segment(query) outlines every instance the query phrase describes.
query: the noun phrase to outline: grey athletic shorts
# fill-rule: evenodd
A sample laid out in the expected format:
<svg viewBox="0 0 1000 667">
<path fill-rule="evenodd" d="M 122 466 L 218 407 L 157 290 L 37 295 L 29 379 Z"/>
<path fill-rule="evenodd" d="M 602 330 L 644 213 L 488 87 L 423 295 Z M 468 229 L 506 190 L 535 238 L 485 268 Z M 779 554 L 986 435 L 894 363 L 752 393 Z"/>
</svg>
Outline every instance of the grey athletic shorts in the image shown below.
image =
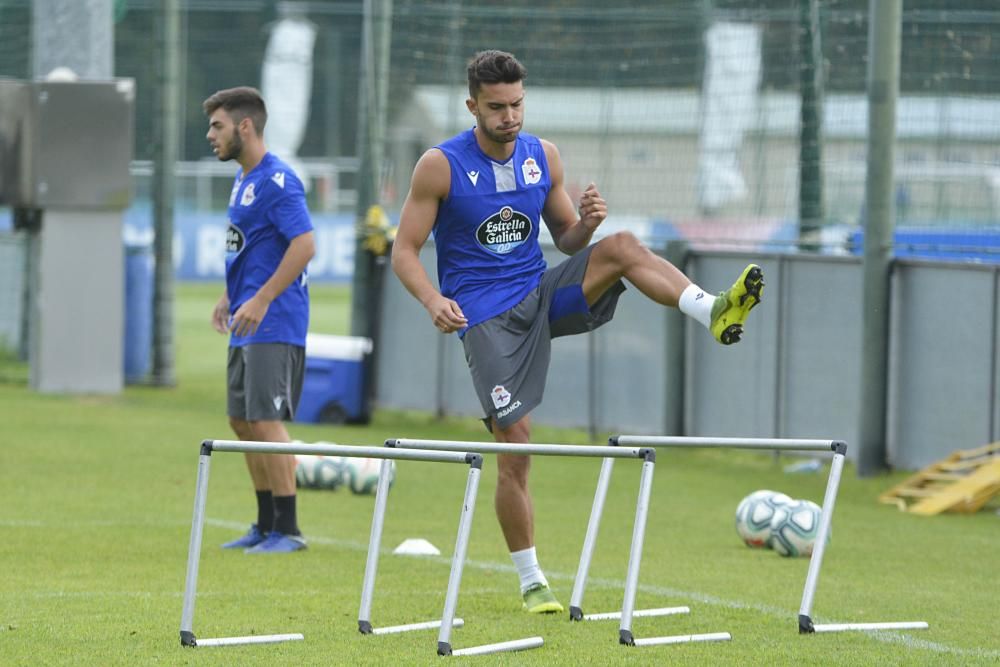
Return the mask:
<svg viewBox="0 0 1000 667">
<path fill-rule="evenodd" d="M 513 308 L 467 330 L 462 340 L 476 392 L 486 415 L 484 422 L 491 429 L 491 418 L 495 418 L 501 429 L 507 429 L 541 403 L 551 356 L 551 338 L 592 331 L 613 318 L 619 296 L 626 289 L 621 280 L 611 286 L 592 307 L 588 307 L 582 289 L 582 282 L 593 245 L 545 271 L 538 287 Z"/>
<path fill-rule="evenodd" d="M 289 421 L 293 419 L 302 390 L 305 366 L 305 349 L 298 346 L 279 343 L 264 343 L 229 348 L 227 372 L 227 391 L 228 416 L 247 421 Z"/>
</svg>

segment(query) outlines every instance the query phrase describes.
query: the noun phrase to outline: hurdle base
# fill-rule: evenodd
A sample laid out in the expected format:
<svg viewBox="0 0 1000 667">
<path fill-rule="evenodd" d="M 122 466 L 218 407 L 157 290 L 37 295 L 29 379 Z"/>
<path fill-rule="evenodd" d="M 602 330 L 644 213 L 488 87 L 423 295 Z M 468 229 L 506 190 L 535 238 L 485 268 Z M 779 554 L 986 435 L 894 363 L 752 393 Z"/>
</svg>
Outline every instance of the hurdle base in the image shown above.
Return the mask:
<svg viewBox="0 0 1000 667">
<path fill-rule="evenodd" d="M 533 649 L 543 646 L 544 642 L 543 638 L 538 636 L 527 638 L 477 646 L 454 650 L 448 642 L 438 642 L 438 656 L 458 656 L 481 655 L 504 652 L 510 652 Z"/>
<path fill-rule="evenodd" d="M 727 632 L 719 632 L 717 633 L 710 633 L 672 636 L 657 637 L 634 639 L 634 646 L 640 647 L 645 646 L 700 642 L 725 641 L 731 640 L 731 635 Z"/>
<path fill-rule="evenodd" d="M 227 646 L 236 645 L 276 643 L 291 641 L 300 641 L 304 639 L 304 634 L 296 633 L 269 635 L 259 635 L 236 637 L 230 637 L 203 639 L 198 640 L 192 632 L 181 631 L 181 641 L 182 645 L 190 647 Z"/>
<path fill-rule="evenodd" d="M 440 628 L 442 624 L 441 620 L 430 621 L 399 625 L 373 628 L 369 622 L 365 622 L 359 621 L 359 629 L 363 634 L 384 635 L 419 630 Z M 456 617 L 452 619 L 451 627 L 456 628 L 464 627 L 464 619 Z M 365 623 L 367 628 L 367 632 L 361 629 L 361 623 Z"/>
<path fill-rule="evenodd" d="M 810 634 L 815 632 L 815 628 L 811 619 L 808 615 L 800 614 L 798 616 L 799 634 Z"/>
<path fill-rule="evenodd" d="M 690 608 L 686 606 L 681 606 L 677 607 L 653 608 L 651 609 L 637 610 L 633 612 L 633 617 L 654 617 L 679 614 L 685 614 L 690 613 Z M 622 611 L 608 612 L 582 615 L 582 620 L 617 620 L 621 619 Z"/>
<path fill-rule="evenodd" d="M 569 611 L 569 616 L 571 621 L 579 621 L 583 619 L 583 613 L 581 608 L 574 606 L 570 606 Z"/>
<path fill-rule="evenodd" d="M 825 633 L 830 632 L 889 630 L 905 630 L 928 629 L 929 623 L 922 621 L 890 622 L 877 622 L 830 624 L 814 624 L 809 616 L 799 614 L 799 634 Z"/>
</svg>

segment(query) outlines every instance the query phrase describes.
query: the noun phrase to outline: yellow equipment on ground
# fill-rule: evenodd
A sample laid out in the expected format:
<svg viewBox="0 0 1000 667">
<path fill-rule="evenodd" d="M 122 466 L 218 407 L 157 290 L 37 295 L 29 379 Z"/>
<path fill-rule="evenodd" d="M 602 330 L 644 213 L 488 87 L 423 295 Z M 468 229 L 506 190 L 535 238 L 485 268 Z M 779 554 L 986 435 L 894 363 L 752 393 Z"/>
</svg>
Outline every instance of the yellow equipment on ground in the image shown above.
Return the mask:
<svg viewBox="0 0 1000 667">
<path fill-rule="evenodd" d="M 934 515 L 946 511 L 966 513 L 976 512 L 1000 491 L 1000 441 L 979 448 L 956 451 L 948 457 L 925 468 L 878 497 L 880 502 L 895 505 L 902 511 L 923 515 Z"/>
</svg>

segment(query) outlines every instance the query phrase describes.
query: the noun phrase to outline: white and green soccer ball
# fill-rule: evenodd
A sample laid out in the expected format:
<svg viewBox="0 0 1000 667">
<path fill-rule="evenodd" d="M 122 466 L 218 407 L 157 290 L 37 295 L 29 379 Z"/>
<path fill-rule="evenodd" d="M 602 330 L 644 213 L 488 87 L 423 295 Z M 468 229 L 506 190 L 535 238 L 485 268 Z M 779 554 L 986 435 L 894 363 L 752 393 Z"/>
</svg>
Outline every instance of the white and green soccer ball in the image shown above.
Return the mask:
<svg viewBox="0 0 1000 667">
<path fill-rule="evenodd" d="M 808 556 L 812 554 L 817 539 L 822 510 L 817 504 L 808 500 L 796 500 L 791 504 L 777 508 L 771 521 L 771 530 L 770 545 L 773 550 L 785 557 Z M 829 542 L 831 531 L 827 535 L 827 542 Z"/>
<path fill-rule="evenodd" d="M 762 489 L 749 494 L 740 501 L 736 510 L 735 521 L 736 530 L 739 536 L 747 546 L 755 548 L 770 547 L 771 529 L 772 520 L 779 507 L 794 503 L 793 499 L 782 493 L 766 489 Z"/>
<path fill-rule="evenodd" d="M 350 459 L 340 456 L 321 456 L 298 454 L 296 458 L 296 467 L 295 474 L 297 487 L 304 488 L 334 490 L 349 482 L 349 470 Z"/>
<path fill-rule="evenodd" d="M 349 489 L 354 493 L 360 495 L 374 494 L 377 486 L 383 459 L 371 458 L 351 458 L 347 469 Z M 387 459 L 389 463 L 389 483 L 390 489 L 394 481 L 396 468 L 394 459 Z"/>
</svg>

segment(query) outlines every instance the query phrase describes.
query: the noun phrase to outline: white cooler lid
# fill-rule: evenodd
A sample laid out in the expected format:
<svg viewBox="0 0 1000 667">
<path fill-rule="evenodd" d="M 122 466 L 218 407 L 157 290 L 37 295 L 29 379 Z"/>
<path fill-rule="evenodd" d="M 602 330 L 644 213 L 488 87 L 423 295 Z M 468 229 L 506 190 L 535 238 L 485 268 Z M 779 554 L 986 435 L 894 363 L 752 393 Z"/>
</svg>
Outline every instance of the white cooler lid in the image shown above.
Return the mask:
<svg viewBox="0 0 1000 667">
<path fill-rule="evenodd" d="M 315 358 L 336 359 L 355 361 L 361 361 L 365 354 L 371 353 L 373 346 L 372 340 L 364 337 L 307 333 L 306 340 L 306 356 Z"/>
</svg>

